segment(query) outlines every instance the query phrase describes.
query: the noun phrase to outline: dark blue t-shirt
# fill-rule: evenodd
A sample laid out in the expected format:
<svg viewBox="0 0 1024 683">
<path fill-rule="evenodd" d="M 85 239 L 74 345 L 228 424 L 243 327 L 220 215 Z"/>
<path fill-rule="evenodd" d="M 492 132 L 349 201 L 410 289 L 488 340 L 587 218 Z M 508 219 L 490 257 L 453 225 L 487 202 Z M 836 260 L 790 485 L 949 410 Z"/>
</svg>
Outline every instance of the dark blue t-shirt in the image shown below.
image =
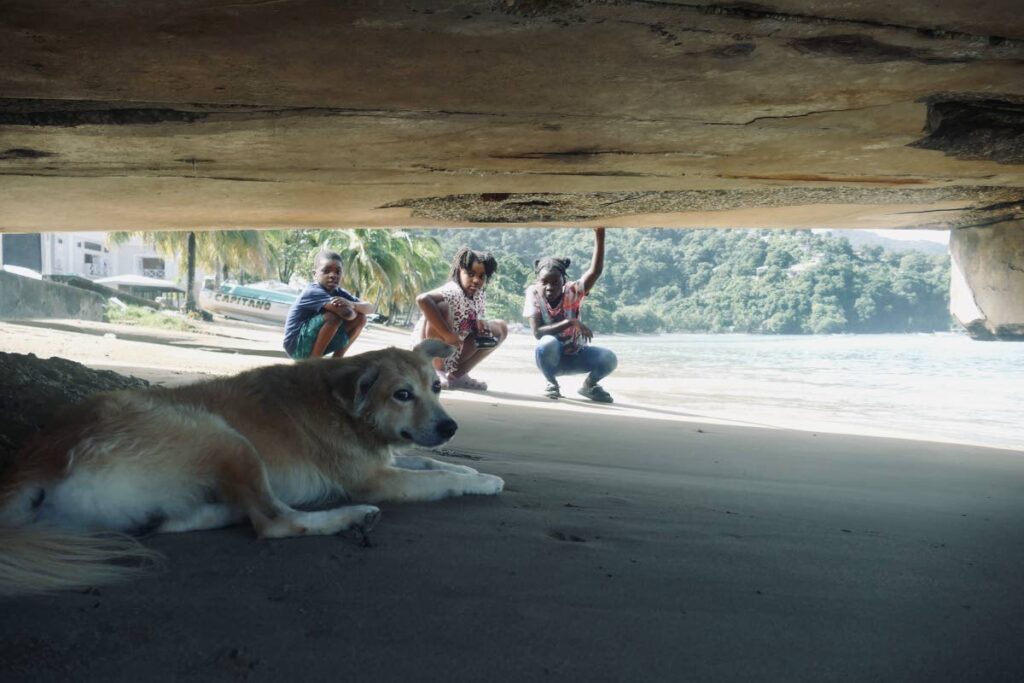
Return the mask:
<svg viewBox="0 0 1024 683">
<path fill-rule="evenodd" d="M 324 306 L 334 297 L 341 297 L 353 302 L 360 300 L 345 290 L 337 287 L 333 292 L 329 292 L 317 283 L 312 283 L 305 288 L 300 296 L 292 305 L 285 323 L 284 342 L 284 348 L 290 357 L 294 352 L 299 333 L 303 325 L 310 319 L 320 313 Z"/>
</svg>

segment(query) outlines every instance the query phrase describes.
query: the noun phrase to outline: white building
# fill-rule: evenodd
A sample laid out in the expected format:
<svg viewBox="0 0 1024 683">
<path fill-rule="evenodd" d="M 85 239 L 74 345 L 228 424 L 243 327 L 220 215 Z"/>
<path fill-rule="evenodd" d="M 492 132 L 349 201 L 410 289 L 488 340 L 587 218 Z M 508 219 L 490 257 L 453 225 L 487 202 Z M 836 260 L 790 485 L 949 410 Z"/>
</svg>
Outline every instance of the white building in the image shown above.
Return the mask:
<svg viewBox="0 0 1024 683">
<path fill-rule="evenodd" d="M 111 245 L 104 232 L 86 232 L 56 233 L 4 233 L 0 242 L 0 265 L 20 266 L 47 275 L 77 275 L 91 280 L 118 275 L 137 275 L 175 281 L 179 280 L 179 270 L 175 260 L 158 254 L 155 249 L 136 236 L 122 245 Z"/>
</svg>

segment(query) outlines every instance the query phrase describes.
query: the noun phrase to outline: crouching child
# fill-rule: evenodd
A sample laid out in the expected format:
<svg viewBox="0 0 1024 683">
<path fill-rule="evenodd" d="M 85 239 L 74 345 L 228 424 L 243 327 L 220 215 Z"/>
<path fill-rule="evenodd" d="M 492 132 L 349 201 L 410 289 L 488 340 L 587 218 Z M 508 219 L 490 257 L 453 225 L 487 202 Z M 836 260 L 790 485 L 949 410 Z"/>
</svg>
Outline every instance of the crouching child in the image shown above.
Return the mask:
<svg viewBox="0 0 1024 683">
<path fill-rule="evenodd" d="M 337 252 L 320 251 L 314 261 L 314 282 L 307 286 L 300 296 L 292 305 L 285 324 L 284 347 L 289 356 L 296 360 L 321 357 L 330 353 L 335 357 L 342 357 L 365 326 L 368 314 L 374 311 L 373 305 L 358 298 L 339 286 L 342 272 L 342 257 Z"/>
<path fill-rule="evenodd" d="M 576 374 L 587 374 L 578 393 L 591 400 L 602 403 L 613 403 L 613 397 L 598 383 L 617 368 L 617 357 L 611 350 L 590 345 L 594 333 L 581 319 L 582 304 L 603 271 L 605 244 L 605 228 L 596 228 L 593 256 L 590 266 L 579 280 L 570 281 L 566 274 L 571 261 L 567 258 L 546 257 L 535 260 L 536 281 L 527 288 L 523 313 L 530 323 L 533 334 L 538 341 L 535 351 L 535 363 L 547 381 L 544 392 L 547 397 L 557 399 L 562 397 L 557 376 Z"/>
</svg>

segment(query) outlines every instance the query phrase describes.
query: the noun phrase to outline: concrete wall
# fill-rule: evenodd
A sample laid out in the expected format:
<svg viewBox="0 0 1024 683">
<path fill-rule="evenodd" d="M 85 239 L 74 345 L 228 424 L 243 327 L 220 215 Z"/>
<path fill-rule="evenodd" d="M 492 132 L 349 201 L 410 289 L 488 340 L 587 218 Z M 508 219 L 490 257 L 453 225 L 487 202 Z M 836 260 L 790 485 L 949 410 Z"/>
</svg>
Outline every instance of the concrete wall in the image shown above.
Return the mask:
<svg viewBox="0 0 1024 683">
<path fill-rule="evenodd" d="M 125 304 L 144 307 L 159 308 L 156 302 L 142 297 L 94 282 L 86 278 L 75 275 L 47 275 L 45 279 L 60 284 L 75 288 L 93 292 L 102 296 L 105 300 L 115 296 Z"/>
<path fill-rule="evenodd" d="M 103 320 L 105 298 L 98 294 L 53 282 L 28 278 L 0 271 L 0 319 L 37 318 L 74 318 L 88 320 Z"/>
</svg>

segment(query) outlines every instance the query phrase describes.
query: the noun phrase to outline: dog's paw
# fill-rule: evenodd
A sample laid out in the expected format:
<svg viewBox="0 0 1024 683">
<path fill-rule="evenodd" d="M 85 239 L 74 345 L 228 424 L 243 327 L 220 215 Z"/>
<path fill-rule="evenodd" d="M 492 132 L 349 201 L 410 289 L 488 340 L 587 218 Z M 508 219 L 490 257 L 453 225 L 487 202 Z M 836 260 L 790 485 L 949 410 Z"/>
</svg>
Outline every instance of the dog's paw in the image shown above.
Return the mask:
<svg viewBox="0 0 1024 683">
<path fill-rule="evenodd" d="M 499 477 L 487 474 L 475 474 L 471 483 L 468 487 L 467 485 L 466 493 L 481 495 L 495 495 L 501 492 L 504 486 L 504 481 Z"/>
<path fill-rule="evenodd" d="M 363 516 L 361 521 L 356 521 L 352 526 L 364 533 L 366 533 L 373 529 L 381 517 L 381 510 L 375 506 L 369 505 L 361 505 L 355 506 Z"/>
</svg>

